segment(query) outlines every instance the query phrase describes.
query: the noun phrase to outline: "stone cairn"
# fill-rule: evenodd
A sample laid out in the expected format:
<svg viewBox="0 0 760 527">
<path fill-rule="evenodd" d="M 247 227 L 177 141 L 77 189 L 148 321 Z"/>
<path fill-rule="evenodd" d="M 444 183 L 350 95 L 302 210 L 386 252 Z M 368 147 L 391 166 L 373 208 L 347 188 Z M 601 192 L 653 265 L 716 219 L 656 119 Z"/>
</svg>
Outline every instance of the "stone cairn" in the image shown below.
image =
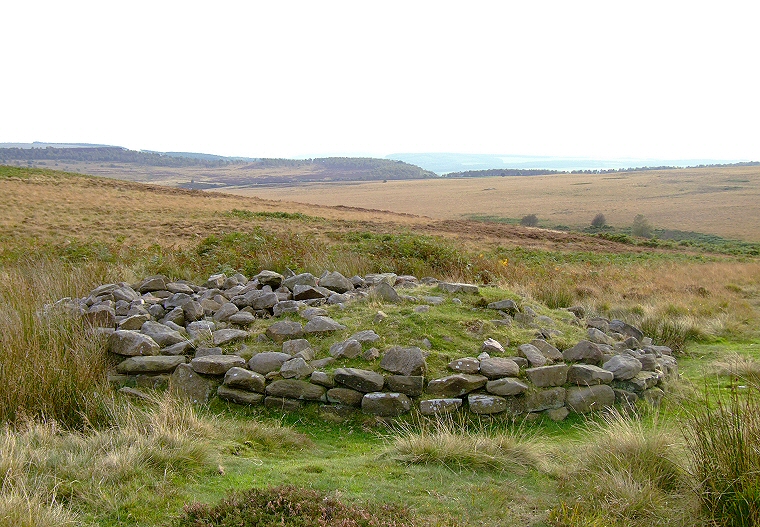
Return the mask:
<svg viewBox="0 0 760 527">
<path fill-rule="evenodd" d="M 294 411 L 309 401 L 321 405 L 325 413 L 344 417 L 359 409 L 366 414 L 384 417 L 400 416 L 416 406 L 422 415 L 454 413 L 465 409 L 475 414 L 542 415 L 561 421 L 571 412 L 585 413 L 617 405 L 630 407 L 640 401 L 657 406 L 661 400 L 665 381 L 678 375 L 677 364 L 669 347 L 657 346 L 638 329 L 622 321 L 586 316 L 582 307 L 569 308 L 577 324 L 587 326 L 587 338 L 562 352 L 551 344 L 551 331 L 539 329 L 535 339 L 517 347 L 518 356 L 509 356 L 500 342 L 489 338 L 482 343 L 478 357 L 461 357 L 447 364 L 451 374 L 438 378 L 427 378 L 426 351 L 418 347 L 392 346 L 382 352 L 371 346 L 381 338 L 372 329 L 362 330 L 331 346 L 327 357 L 318 358 L 308 338 L 343 332 L 348 328 L 331 318 L 321 305 L 340 305 L 346 309 L 371 293 L 385 303 L 414 302 L 416 312 L 425 312 L 446 301 L 462 303 L 453 293 L 478 294 L 478 286 L 387 273 L 348 278 L 336 272 L 325 272 L 320 278 L 308 273 L 286 276 L 265 269 L 250 280 L 242 275 L 214 274 L 202 285 L 152 275 L 136 284 L 118 283 L 102 285 L 82 299 L 63 299 L 55 304 L 83 316 L 99 333 L 107 335 L 109 352 L 122 359 L 108 378 L 115 387 L 134 396 L 146 396 L 139 388 L 167 388 L 201 405 L 216 396 L 228 402 Z M 529 307 L 520 308 L 513 300 L 502 300 L 487 305 L 497 324 L 517 323 L 538 328 L 542 318 Z M 247 329 L 258 317 L 274 321 L 256 339 L 276 345 L 279 350 L 256 353 L 249 361 L 229 350 L 254 336 Z M 333 366 L 342 358 L 379 362 L 379 370 Z M 442 296 L 406 296 L 420 284 L 437 287 Z M 386 316 L 379 310 L 374 322 L 381 323 Z"/>
</svg>

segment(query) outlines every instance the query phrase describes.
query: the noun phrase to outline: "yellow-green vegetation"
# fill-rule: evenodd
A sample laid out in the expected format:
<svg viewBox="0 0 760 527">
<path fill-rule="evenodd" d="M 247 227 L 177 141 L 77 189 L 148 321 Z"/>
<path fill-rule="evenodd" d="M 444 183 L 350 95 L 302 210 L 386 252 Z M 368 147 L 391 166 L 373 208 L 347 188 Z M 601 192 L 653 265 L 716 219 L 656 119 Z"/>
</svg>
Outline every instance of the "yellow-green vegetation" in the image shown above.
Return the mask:
<svg viewBox="0 0 760 527">
<path fill-rule="evenodd" d="M 234 518 L 252 518 L 247 503 L 269 504 L 295 526 L 296 508 L 312 517 L 332 509 L 362 525 L 392 525 L 387 522 L 404 517 L 403 525 L 585 526 L 594 525 L 750 525 L 758 518 L 757 381 L 760 262 L 749 256 L 718 255 L 689 248 L 645 248 L 592 237 L 467 222 L 441 223 L 372 211 L 324 208 L 153 187 L 44 170 L 0 167 L 0 418 L 3 422 L 0 444 L 0 525 L 61 525 L 235 525 Z M 415 416 L 393 424 L 362 416 L 334 423 L 311 407 L 296 415 L 217 402 L 197 409 L 159 393 L 149 401 L 134 402 L 117 395 L 104 383 L 109 361 L 102 342 L 59 308 L 44 308 L 62 297 L 81 297 L 101 283 L 131 281 L 156 273 L 198 281 L 218 271 L 286 270 L 317 273 L 334 269 L 348 275 L 387 271 L 482 283 L 480 295 L 457 295 L 462 304 L 447 302 L 433 312 L 416 312 L 411 304 L 386 304 L 372 296 L 338 316 L 352 330 L 374 328 L 382 339 L 376 346 L 433 344 L 428 362 L 432 375 L 444 372 L 448 360 L 478 353 L 483 338 L 509 340 L 512 349 L 534 337 L 528 328 L 495 325 L 482 309 L 488 302 L 509 298 L 557 321 L 560 348 L 584 334 L 565 307 L 578 304 L 591 314 L 620 318 L 641 327 L 658 341 L 678 348 L 683 381 L 664 402 L 662 411 L 636 418 L 620 415 L 517 422 L 484 418 L 480 421 L 426 420 Z M 340 337 L 315 340 L 322 353 Z M 389 317 L 379 325 L 372 321 L 381 308 Z M 433 288 L 422 288 L 414 293 L 436 295 Z M 267 323 L 258 320 L 252 330 L 259 333 Z M 267 347 L 251 341 L 252 351 Z"/>
</svg>

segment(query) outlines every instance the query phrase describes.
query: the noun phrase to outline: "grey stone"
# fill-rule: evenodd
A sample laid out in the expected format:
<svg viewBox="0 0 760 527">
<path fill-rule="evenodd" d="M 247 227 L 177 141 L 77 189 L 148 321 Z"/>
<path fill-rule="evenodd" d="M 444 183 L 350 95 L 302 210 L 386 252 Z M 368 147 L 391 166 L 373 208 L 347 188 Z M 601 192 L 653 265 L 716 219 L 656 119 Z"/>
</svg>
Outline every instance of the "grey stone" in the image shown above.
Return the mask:
<svg viewBox="0 0 760 527">
<path fill-rule="evenodd" d="M 327 400 L 331 403 L 357 407 L 361 406 L 361 403 L 364 396 L 364 393 L 348 388 L 333 388 L 327 391 Z"/>
<path fill-rule="evenodd" d="M 316 316 L 308 321 L 304 328 L 304 333 L 309 334 L 323 334 L 346 330 L 345 326 L 340 324 L 331 318 L 324 316 Z"/>
<path fill-rule="evenodd" d="M 205 312 L 203 307 L 198 301 L 192 300 L 183 305 L 182 308 L 185 317 L 185 321 L 191 321 L 189 322 L 197 321 L 203 319 Z"/>
<path fill-rule="evenodd" d="M 385 385 L 389 391 L 402 393 L 409 396 L 416 397 L 422 395 L 424 388 L 424 376 L 419 376 L 390 375 L 385 377 Z"/>
<path fill-rule="evenodd" d="M 614 379 L 624 381 L 634 378 L 642 369 L 642 363 L 636 358 L 626 354 L 619 355 L 616 355 L 602 365 L 602 368 L 613 373 Z"/>
<path fill-rule="evenodd" d="M 221 306 L 212 317 L 215 321 L 221 322 L 228 321 L 229 317 L 233 315 L 239 311 L 238 307 L 234 303 L 230 302 L 223 303 Z"/>
<path fill-rule="evenodd" d="M 293 378 L 303 379 L 310 376 L 314 369 L 302 358 L 293 358 L 283 363 L 280 369 L 280 374 L 284 379 Z"/>
<path fill-rule="evenodd" d="M 569 367 L 567 378 L 567 383 L 583 386 L 588 386 L 600 384 L 609 384 L 613 379 L 613 373 L 593 365 L 579 364 L 575 364 Z"/>
<path fill-rule="evenodd" d="M 161 349 L 161 355 L 179 355 L 192 354 L 193 347 L 193 343 L 190 341 L 184 341 L 170 346 L 168 346 L 165 348 Z M 197 355 L 197 349 L 196 352 Z"/>
<path fill-rule="evenodd" d="M 264 400 L 264 406 L 267 408 L 284 412 L 294 412 L 300 410 L 303 406 L 303 402 L 299 400 L 280 397 L 267 396 Z"/>
<path fill-rule="evenodd" d="M 293 291 L 293 300 L 300 300 L 323 299 L 330 295 L 326 295 L 315 287 L 306 285 L 295 285 Z"/>
<path fill-rule="evenodd" d="M 403 375 L 423 375 L 426 370 L 426 363 L 424 355 L 421 349 L 417 347 L 405 347 L 395 346 L 385 351 L 380 363 L 380 367 L 384 370 L 393 373 Z"/>
<path fill-rule="evenodd" d="M 329 313 L 325 309 L 317 307 L 309 307 L 300 312 L 300 316 L 308 321 L 318 316 L 327 317 Z"/>
<path fill-rule="evenodd" d="M 227 278 L 227 276 L 223 273 L 219 273 L 217 274 L 211 275 L 203 285 L 207 288 L 218 288 L 222 287 Z"/>
<path fill-rule="evenodd" d="M 374 287 L 375 295 L 381 300 L 385 302 L 395 303 L 399 303 L 401 299 L 394 287 L 385 282 L 381 282 Z"/>
<path fill-rule="evenodd" d="M 263 352 L 255 355 L 249 360 L 248 365 L 249 369 L 260 374 L 265 375 L 271 372 L 279 371 L 283 364 L 292 358 L 289 354 L 278 352 Z"/>
<path fill-rule="evenodd" d="M 438 399 L 431 399 L 420 401 L 420 414 L 427 416 L 455 413 L 461 407 L 463 403 L 461 399 L 457 398 L 440 398 Z"/>
<path fill-rule="evenodd" d="M 496 340 L 492 338 L 486 339 L 481 347 L 481 351 L 488 353 L 500 353 L 502 354 L 506 352 L 502 344 Z"/>
<path fill-rule="evenodd" d="M 448 293 L 457 293 L 478 294 L 479 289 L 476 285 L 461 283 L 440 282 L 437 284 L 437 288 L 444 291 Z"/>
<path fill-rule="evenodd" d="M 298 353 L 302 351 L 307 349 L 311 349 L 311 345 L 308 340 L 304 339 L 290 339 L 292 340 L 287 340 L 282 343 L 282 352 L 294 356 Z"/>
<path fill-rule="evenodd" d="M 282 285 L 293 291 L 296 285 L 316 287 L 317 285 L 317 280 L 315 276 L 310 273 L 303 273 L 286 278 L 282 281 Z"/>
<path fill-rule="evenodd" d="M 362 358 L 365 360 L 370 361 L 374 361 L 380 358 L 380 352 L 376 347 L 375 349 L 374 347 L 367 350 L 362 353 Z"/>
<path fill-rule="evenodd" d="M 381 273 L 377 274 L 369 274 L 365 276 L 365 280 L 367 284 L 372 285 L 376 285 L 384 282 L 391 286 L 395 285 L 397 277 L 396 273 Z"/>
<path fill-rule="evenodd" d="M 298 339 L 304 335 L 304 327 L 298 322 L 287 320 L 281 320 L 269 326 L 265 332 L 268 337 L 276 342 L 282 342 L 288 340 Z"/>
<path fill-rule="evenodd" d="M 548 418 L 555 422 L 560 422 L 565 420 L 569 414 L 569 410 L 564 406 L 559 408 L 546 410 L 545 409 L 544 413 Z"/>
<path fill-rule="evenodd" d="M 310 361 L 310 364 L 316 369 L 314 370 L 324 368 L 330 365 L 335 362 L 335 358 L 331 357 L 326 357 L 324 358 Z"/>
<path fill-rule="evenodd" d="M 226 373 L 224 379 L 223 384 L 231 388 L 253 392 L 264 393 L 266 385 L 266 380 L 264 376 L 260 374 L 241 367 L 231 367 Z"/>
<path fill-rule="evenodd" d="M 567 382 L 568 368 L 567 364 L 559 364 L 555 365 L 551 365 L 526 369 L 526 374 L 531 383 L 538 387 L 562 386 Z"/>
<path fill-rule="evenodd" d="M 510 396 L 519 395 L 526 392 L 529 388 L 526 384 L 514 378 L 503 378 L 495 380 L 491 380 L 486 383 L 486 390 L 490 393 L 502 396 Z"/>
<path fill-rule="evenodd" d="M 526 412 L 535 412 L 558 408 L 562 407 L 565 403 L 566 390 L 562 387 L 549 388 L 527 391 L 524 397 L 525 405 Z"/>
<path fill-rule="evenodd" d="M 263 286 L 270 286 L 273 290 L 279 288 L 285 278 L 280 274 L 273 271 L 268 270 L 264 270 L 257 274 L 254 278 Z"/>
<path fill-rule="evenodd" d="M 564 360 L 563 359 L 562 353 L 555 347 L 549 343 L 545 340 L 541 339 L 535 339 L 529 343 L 534 346 L 548 359 L 555 362 Z"/>
<path fill-rule="evenodd" d="M 650 406 L 659 407 L 665 394 L 663 390 L 657 387 L 656 387 L 645 390 L 645 391 L 641 393 L 641 399 L 645 400 Z"/>
<path fill-rule="evenodd" d="M 221 347 L 200 347 L 195 350 L 195 356 L 193 357 L 197 358 L 209 356 L 214 355 L 222 355 L 225 353 Z M 161 350 L 164 352 L 167 350 Z"/>
<path fill-rule="evenodd" d="M 315 371 L 311 374 L 310 381 L 311 383 L 323 386 L 327 388 L 331 388 L 335 387 L 335 382 L 333 374 L 321 371 Z"/>
<path fill-rule="evenodd" d="M 118 328 L 122 330 L 140 330 L 143 324 L 151 319 L 150 315 L 142 314 L 137 314 L 128 317 L 118 323 Z"/>
<path fill-rule="evenodd" d="M 192 294 L 180 293 L 175 293 L 165 300 L 163 304 L 166 309 L 171 309 L 182 308 L 186 304 L 193 301 Z"/>
<path fill-rule="evenodd" d="M 475 390 L 483 387 L 488 380 L 487 377 L 481 375 L 461 374 L 454 374 L 454 375 L 432 380 L 428 383 L 428 394 L 435 396 L 448 397 L 455 397 L 464 395 Z"/>
<path fill-rule="evenodd" d="M 643 332 L 638 328 L 617 319 L 610 320 L 609 326 L 610 330 L 615 332 L 620 333 L 628 337 L 632 337 L 640 341 L 644 338 Z"/>
<path fill-rule="evenodd" d="M 531 344 L 524 344 L 518 347 L 518 353 L 522 356 L 527 359 L 531 366 L 536 367 L 544 366 L 549 361 L 541 352 L 537 347 Z"/>
<path fill-rule="evenodd" d="M 113 353 L 124 356 L 157 355 L 159 352 L 160 346 L 150 337 L 134 331 L 122 330 L 116 330 L 108 337 L 108 349 Z"/>
<path fill-rule="evenodd" d="M 640 371 L 636 376 L 630 379 L 622 381 L 613 380 L 613 387 L 640 394 L 641 392 L 654 387 L 660 382 L 660 375 L 656 372 Z"/>
<path fill-rule="evenodd" d="M 569 410 L 578 413 L 587 413 L 593 411 L 597 411 L 613 405 L 615 401 L 615 394 L 612 388 L 607 385 L 601 384 L 599 385 L 584 387 L 572 387 L 567 390 L 566 405 Z"/>
<path fill-rule="evenodd" d="M 633 392 L 615 388 L 613 389 L 615 396 L 615 403 L 622 406 L 627 407 L 633 407 L 639 399 L 639 396 Z"/>
<path fill-rule="evenodd" d="M 209 356 L 193 358 L 190 363 L 191 366 L 196 373 L 211 375 L 224 375 L 231 367 L 245 367 L 246 361 L 242 358 L 235 355 L 209 355 Z"/>
<path fill-rule="evenodd" d="M 291 379 L 275 380 L 266 387 L 266 394 L 269 396 L 301 400 L 326 401 L 326 390 L 324 387 L 300 380 Z"/>
<path fill-rule="evenodd" d="M 572 362 L 579 362 L 596 365 L 602 360 L 602 351 L 597 344 L 595 344 L 586 340 L 579 341 L 579 343 L 563 352 L 563 357 L 565 361 Z"/>
<path fill-rule="evenodd" d="M 518 312 L 518 306 L 513 300 L 507 299 L 499 301 L 490 303 L 487 306 L 488 309 L 503 311 L 509 315 L 512 316 Z"/>
<path fill-rule="evenodd" d="M 181 342 L 186 340 L 181 334 L 160 323 L 151 321 L 145 322 L 141 328 L 142 333 L 152 338 L 159 346 L 164 347 Z"/>
<path fill-rule="evenodd" d="M 220 399 L 242 405 L 254 405 L 261 404 L 264 398 L 264 394 L 244 390 L 231 387 L 227 385 L 220 385 L 217 389 L 217 394 Z"/>
<path fill-rule="evenodd" d="M 319 285 L 330 290 L 340 294 L 345 293 L 354 289 L 353 283 L 347 278 L 340 273 L 335 271 L 323 275 L 319 280 Z"/>
<path fill-rule="evenodd" d="M 249 335 L 247 331 L 235 329 L 221 329 L 213 332 L 213 344 L 216 346 L 222 346 L 234 342 L 245 340 Z"/>
<path fill-rule="evenodd" d="M 592 327 L 587 328 L 587 337 L 589 341 L 597 344 L 601 344 L 614 345 L 615 343 L 614 339 L 613 339 L 600 330 Z"/>
<path fill-rule="evenodd" d="M 248 326 L 254 322 L 256 318 L 252 313 L 245 311 L 240 311 L 230 316 L 227 320 L 232 324 L 244 326 Z"/>
<path fill-rule="evenodd" d="M 406 395 L 399 393 L 391 393 L 376 392 L 372 393 L 367 393 L 363 398 L 361 404 L 362 412 L 368 414 L 383 417 L 396 417 L 410 411 L 411 407 L 411 402 Z"/>
<path fill-rule="evenodd" d="M 357 341 L 363 344 L 368 343 L 374 343 L 380 340 L 380 336 L 373 330 L 362 330 L 350 336 L 349 338 Z"/>
<path fill-rule="evenodd" d="M 490 379 L 497 379 L 505 377 L 516 377 L 519 373 L 519 367 L 515 361 L 509 358 L 495 357 L 488 357 L 480 360 L 480 373 Z"/>
<path fill-rule="evenodd" d="M 337 359 L 344 358 L 348 358 L 350 359 L 358 357 L 362 351 L 362 346 L 358 341 L 351 339 L 345 341 L 336 343 L 331 346 L 329 351 L 330 355 Z"/>
<path fill-rule="evenodd" d="M 471 357 L 465 357 L 463 358 L 455 359 L 448 363 L 448 367 L 450 370 L 461 373 L 474 374 L 478 373 L 480 369 L 480 362 L 477 358 Z"/>
<path fill-rule="evenodd" d="M 166 284 L 166 290 L 173 294 L 178 293 L 182 293 L 190 295 L 194 294 L 195 292 L 187 283 L 179 282 L 171 282 Z"/>
<path fill-rule="evenodd" d="M 299 301 L 291 300 L 285 300 L 277 303 L 273 308 L 273 314 L 275 317 L 279 317 L 287 313 L 297 313 L 303 304 Z"/>
<path fill-rule="evenodd" d="M 586 320 L 586 324 L 588 327 L 597 329 L 601 331 L 606 334 L 610 329 L 609 320 L 601 317 L 591 317 Z"/>
<path fill-rule="evenodd" d="M 216 326 L 213 321 L 203 320 L 192 322 L 187 325 L 186 330 L 189 336 L 194 339 L 205 338 L 211 339 L 214 330 Z"/>
<path fill-rule="evenodd" d="M 185 317 L 184 310 L 180 307 L 175 307 L 168 311 L 165 315 L 163 319 L 163 323 L 173 323 L 178 325 L 183 326 L 185 322 Z"/>
<path fill-rule="evenodd" d="M 473 394 L 468 394 L 468 403 L 470 411 L 476 414 L 492 414 L 504 412 L 507 408 L 507 401 L 502 397 L 493 395 Z"/>
<path fill-rule="evenodd" d="M 217 379 L 205 377 L 195 372 L 189 364 L 181 364 L 175 368 L 170 378 L 169 384 L 169 388 L 171 392 L 187 399 L 196 404 L 206 404 L 216 391 L 220 383 Z"/>
<path fill-rule="evenodd" d="M 382 389 L 385 381 L 384 377 L 380 374 L 373 371 L 354 368 L 339 368 L 334 371 L 333 375 L 336 382 L 348 387 L 365 393 L 378 391 Z"/>
<path fill-rule="evenodd" d="M 123 361 L 117 365 L 116 371 L 121 374 L 133 375 L 140 373 L 168 373 L 173 371 L 179 364 L 183 364 L 186 359 L 182 356 L 133 356 Z"/>
<path fill-rule="evenodd" d="M 162 290 L 166 290 L 167 280 L 165 276 L 157 275 L 155 276 L 147 277 L 138 285 L 137 290 L 138 292 L 143 293 L 153 292 Z"/>
</svg>

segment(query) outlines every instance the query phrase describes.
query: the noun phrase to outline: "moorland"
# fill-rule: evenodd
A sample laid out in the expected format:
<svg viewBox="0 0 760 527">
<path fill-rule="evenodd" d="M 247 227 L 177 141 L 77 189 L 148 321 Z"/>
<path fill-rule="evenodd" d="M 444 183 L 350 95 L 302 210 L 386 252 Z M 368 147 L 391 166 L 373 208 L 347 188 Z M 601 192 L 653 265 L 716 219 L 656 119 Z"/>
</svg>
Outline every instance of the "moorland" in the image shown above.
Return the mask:
<svg viewBox="0 0 760 527">
<path fill-rule="evenodd" d="M 760 517 L 760 467 L 757 380 L 760 370 L 760 260 L 749 250 L 727 250 L 724 238 L 695 244 L 519 226 L 508 220 L 532 213 L 549 222 L 584 225 L 602 211 L 611 225 L 629 224 L 634 212 L 643 213 L 656 226 L 758 243 L 760 228 L 754 204 L 756 167 L 701 178 L 699 172 L 667 173 L 626 174 L 621 181 L 586 175 L 568 176 L 570 198 L 551 179 L 531 180 L 518 201 L 510 179 L 405 182 L 394 198 L 362 198 L 361 188 L 393 186 L 394 182 L 308 189 L 303 196 L 357 191 L 338 207 L 282 194 L 275 200 L 92 177 L 43 168 L 0 166 L 0 415 L 2 421 L 0 520 L 5 525 L 238 525 L 256 508 L 274 511 L 271 521 L 287 517 L 290 525 L 334 525 L 753 525 Z M 677 352 L 682 375 L 658 410 L 569 418 L 565 421 L 489 419 L 427 420 L 415 415 L 392 424 L 359 415 L 329 423 L 314 409 L 292 414 L 260 408 L 242 408 L 217 401 L 198 408 L 159 392 L 147 403 L 117 396 L 104 380 L 111 363 L 104 346 L 80 321 L 62 316 L 45 316 L 44 306 L 63 297 L 82 297 L 99 284 L 119 281 L 134 282 L 153 273 L 199 282 L 216 272 L 254 274 L 262 269 L 315 273 L 334 269 L 346 275 L 391 272 L 482 284 L 487 298 L 510 295 L 550 316 L 578 304 L 588 313 L 624 319 Z M 341 320 L 357 328 L 382 308 L 394 323 L 377 329 L 390 344 L 412 334 L 454 352 L 476 353 L 462 343 L 492 337 L 520 344 L 514 329 L 494 327 L 479 314 L 480 298 L 463 298 L 440 313 L 412 316 L 408 306 L 369 302 Z M 456 208 L 469 191 L 478 208 Z M 421 210 L 388 205 L 414 198 Z M 579 211 L 553 219 L 551 210 Z M 446 190 L 453 183 L 471 186 Z"/>
</svg>

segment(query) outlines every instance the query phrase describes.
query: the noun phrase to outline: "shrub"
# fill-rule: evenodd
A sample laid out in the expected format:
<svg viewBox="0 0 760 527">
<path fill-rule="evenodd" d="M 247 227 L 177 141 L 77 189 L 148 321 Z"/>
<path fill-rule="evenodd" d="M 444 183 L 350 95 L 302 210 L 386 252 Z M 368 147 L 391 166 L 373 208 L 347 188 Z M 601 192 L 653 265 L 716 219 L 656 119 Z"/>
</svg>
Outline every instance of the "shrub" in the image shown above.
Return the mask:
<svg viewBox="0 0 760 527">
<path fill-rule="evenodd" d="M 600 213 L 593 218 L 591 222 L 591 226 L 595 228 L 600 228 L 605 227 L 607 223 L 604 214 Z"/>
<path fill-rule="evenodd" d="M 519 224 L 523 226 L 534 227 L 538 225 L 538 218 L 536 214 L 530 214 L 522 217 Z"/>
<path fill-rule="evenodd" d="M 711 525 L 731 527 L 746 527 L 760 525 L 760 403 L 756 387 L 751 386 L 741 394 L 735 385 L 728 395 L 707 393 L 693 408 L 685 421 L 683 430 L 688 444 L 692 470 L 703 511 L 710 517 Z"/>
<path fill-rule="evenodd" d="M 345 504 L 335 496 L 325 494 L 316 490 L 301 488 L 293 486 L 279 486 L 232 493 L 217 505 L 194 503 L 186 506 L 181 517 L 173 523 L 175 527 L 231 527 L 235 526 L 258 527 L 280 526 L 287 527 L 322 527 L 327 526 L 356 527 L 396 527 L 417 525 L 408 509 L 389 505 L 366 505 L 360 506 Z"/>
<path fill-rule="evenodd" d="M 648 238 L 652 238 L 653 228 L 643 215 L 639 214 L 634 218 L 631 230 L 632 235 L 640 237 Z"/>
</svg>

